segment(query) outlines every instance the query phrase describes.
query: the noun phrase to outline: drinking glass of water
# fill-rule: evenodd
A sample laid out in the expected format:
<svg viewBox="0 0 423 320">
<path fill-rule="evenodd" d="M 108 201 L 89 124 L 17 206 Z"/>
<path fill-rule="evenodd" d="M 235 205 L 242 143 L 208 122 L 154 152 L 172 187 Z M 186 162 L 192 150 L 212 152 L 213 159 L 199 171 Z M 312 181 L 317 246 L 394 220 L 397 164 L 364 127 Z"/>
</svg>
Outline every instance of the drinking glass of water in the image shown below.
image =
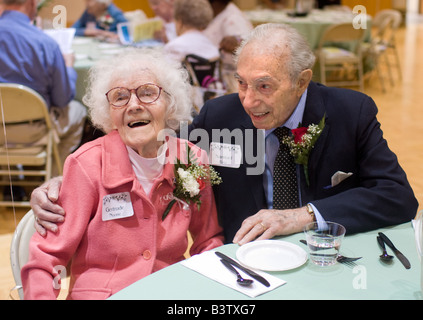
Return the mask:
<svg viewBox="0 0 423 320">
<path fill-rule="evenodd" d="M 345 227 L 337 223 L 331 222 L 325 222 L 323 225 L 319 226 L 317 222 L 313 222 L 304 227 L 304 231 L 309 251 L 310 260 L 315 264 L 321 266 L 329 266 L 335 264 L 340 250 L 342 240 L 345 234 Z"/>
</svg>

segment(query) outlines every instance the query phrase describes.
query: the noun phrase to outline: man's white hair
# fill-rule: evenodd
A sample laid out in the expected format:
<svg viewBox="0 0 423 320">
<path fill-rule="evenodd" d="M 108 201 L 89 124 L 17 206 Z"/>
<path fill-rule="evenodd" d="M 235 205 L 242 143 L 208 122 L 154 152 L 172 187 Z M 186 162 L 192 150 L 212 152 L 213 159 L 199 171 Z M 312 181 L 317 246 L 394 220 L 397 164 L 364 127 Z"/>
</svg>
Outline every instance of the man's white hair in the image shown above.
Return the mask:
<svg viewBox="0 0 423 320">
<path fill-rule="evenodd" d="M 294 28 L 286 24 L 267 23 L 257 26 L 242 42 L 235 52 L 235 62 L 237 63 L 240 55 L 246 46 L 252 46 L 257 54 L 262 55 L 271 55 L 284 61 L 285 61 L 287 53 L 289 55 L 290 61 L 287 66 L 290 77 L 293 82 L 295 82 L 302 71 L 308 69 L 312 69 L 316 59 L 314 54 L 304 37 Z"/>
</svg>

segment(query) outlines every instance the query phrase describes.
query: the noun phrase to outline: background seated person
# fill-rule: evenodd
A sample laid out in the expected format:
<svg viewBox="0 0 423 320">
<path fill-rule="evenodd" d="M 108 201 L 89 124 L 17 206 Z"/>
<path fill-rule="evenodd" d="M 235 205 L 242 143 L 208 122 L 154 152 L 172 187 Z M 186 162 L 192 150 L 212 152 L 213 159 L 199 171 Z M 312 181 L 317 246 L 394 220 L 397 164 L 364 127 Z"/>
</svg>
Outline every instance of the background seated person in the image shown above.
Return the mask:
<svg viewBox="0 0 423 320">
<path fill-rule="evenodd" d="M 202 32 L 207 26 L 213 18 L 213 11 L 208 0 L 198 0 L 194 1 L 190 0 L 175 0 L 174 5 L 174 18 L 176 30 L 178 36 L 174 39 L 168 42 L 164 47 L 165 52 L 175 60 L 182 62 L 188 54 L 193 54 L 209 60 L 219 58 L 219 52 L 218 47 L 211 42 Z"/>
<path fill-rule="evenodd" d="M 233 77 L 235 70 L 235 65 L 233 61 L 233 52 L 239 44 L 241 39 L 248 35 L 252 31 L 253 27 L 251 23 L 237 6 L 229 0 L 209 0 L 214 12 L 214 17 L 205 30 L 204 33 L 214 44 L 220 48 L 222 61 L 222 75 L 224 82 L 227 86 L 228 92 L 237 92 L 237 83 Z"/>
<path fill-rule="evenodd" d="M 112 3 L 112 0 L 86 0 L 86 9 L 80 18 L 74 23 L 73 28 L 76 28 L 76 36 L 104 37 L 105 38 L 117 39 L 117 24 L 120 23 L 127 22 L 127 20 L 124 16 L 123 12 Z"/>
<path fill-rule="evenodd" d="M 59 202 L 67 212 L 66 221 L 61 224 L 59 233 L 50 233 L 44 238 L 36 233 L 31 240 L 29 262 L 21 269 L 25 299 L 55 299 L 60 291 L 53 288 L 52 281 L 57 275 L 55 266 L 66 266 L 72 258 L 70 287 L 68 299 L 104 299 L 136 281 L 160 269 L 184 259 L 188 244 L 187 231 L 193 235 L 193 244 L 189 252 L 193 255 L 222 245 L 221 229 L 218 225 L 215 202 L 211 185 L 206 181 L 196 194 L 200 195 L 201 203 L 199 207 L 195 201 L 185 202 L 181 199 L 173 203 L 167 217 L 162 216 L 174 198 L 176 157 L 186 164 L 188 143 L 196 160 L 202 164 L 208 164 L 207 153 L 187 141 L 170 136 L 159 136 L 168 129 L 178 130 L 180 121 L 190 121 L 191 104 L 188 95 L 189 86 L 187 74 L 180 64 L 168 59 L 158 51 L 143 49 L 132 49 L 117 57 L 101 62 L 90 71 L 91 82 L 84 100 L 89 109 L 93 124 L 108 134 L 82 146 L 66 160 Z"/>
<path fill-rule="evenodd" d="M 177 37 L 173 16 L 174 8 L 173 9 L 174 0 L 149 0 L 148 2 L 156 17 L 162 19 L 164 25 L 162 30 L 156 32 L 154 36 L 155 39 L 164 43 L 165 43 Z"/>
<path fill-rule="evenodd" d="M 60 157 L 62 161 L 80 145 L 86 115 L 86 108 L 80 103 L 75 100 L 77 74 L 73 67 L 74 59 L 74 54 L 62 54 L 59 45 L 50 37 L 31 23 L 37 15 L 37 1 L 29 0 L 3 0 L 4 11 L 0 18 L 0 82 L 21 84 L 31 88 L 43 97 L 49 109 L 51 119 L 60 139 L 59 146 Z M 22 141 L 22 133 L 25 133 L 26 143 L 35 143 L 45 135 L 45 123 L 23 123 L 7 125 L 7 137 L 9 144 L 18 141 Z M 0 135 L 0 144 L 4 139 L 4 135 Z"/>
</svg>

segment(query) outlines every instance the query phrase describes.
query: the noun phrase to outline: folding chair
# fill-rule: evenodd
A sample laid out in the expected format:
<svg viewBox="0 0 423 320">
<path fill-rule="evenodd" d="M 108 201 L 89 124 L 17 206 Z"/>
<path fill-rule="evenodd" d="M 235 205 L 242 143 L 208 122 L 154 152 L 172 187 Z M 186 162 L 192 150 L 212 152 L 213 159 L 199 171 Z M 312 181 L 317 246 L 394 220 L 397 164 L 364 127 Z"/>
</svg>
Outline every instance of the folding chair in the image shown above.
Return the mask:
<svg viewBox="0 0 423 320">
<path fill-rule="evenodd" d="M 363 65 L 361 47 L 365 31 L 364 29 L 354 29 L 351 23 L 334 24 L 326 29 L 320 40 L 316 54 L 320 64 L 320 81 L 324 84 L 330 86 L 359 86 L 361 92 L 364 90 L 363 74 Z M 332 80 L 327 74 L 328 71 L 332 77 L 337 74 L 343 76 Z M 346 78 L 352 74 L 352 80 Z M 353 72 L 346 72 L 348 70 Z"/>
<path fill-rule="evenodd" d="M 29 243 L 31 238 L 35 231 L 34 224 L 34 215 L 31 209 L 24 216 L 19 223 L 16 229 L 12 239 L 10 250 L 10 258 L 12 271 L 15 282 L 15 286 L 11 291 L 17 290 L 20 298 L 22 301 L 24 297 L 21 278 L 21 268 L 27 263 L 29 255 Z"/>
<path fill-rule="evenodd" d="M 7 186 L 37 186 L 50 179 L 52 175 L 53 160 L 54 159 L 58 174 L 62 174 L 62 165 L 59 155 L 56 142 L 56 135 L 50 119 L 48 108 L 45 101 L 38 93 L 31 89 L 22 85 L 16 84 L 6 84 L 4 83 L 0 85 L 0 122 L 2 126 L 2 136 L 5 143 L 0 146 L 0 185 Z M 21 124 L 31 123 L 38 122 L 45 126 L 45 136 L 41 139 L 33 143 L 27 143 L 28 139 L 26 132 L 22 132 L 22 142 L 16 141 L 12 144 L 7 141 L 7 132 L 11 126 Z M 29 206 L 29 201 L 14 201 L 13 196 L 11 200 L 4 200 L 0 201 L 0 206 Z"/>
<path fill-rule="evenodd" d="M 391 66 L 396 66 L 398 73 L 398 79 L 401 80 L 402 78 L 399 56 L 396 43 L 396 33 L 402 22 L 402 15 L 399 11 L 391 9 L 385 9 L 377 13 L 372 21 L 372 25 L 375 31 L 370 42 L 365 44 L 363 54 L 371 59 L 371 61 L 374 65 L 374 69 L 377 73 L 383 90 L 385 92 L 385 87 L 382 75 L 381 67 L 385 66 L 391 85 L 394 86 L 394 79 L 392 73 Z M 393 55 L 393 65 L 390 56 Z"/>
</svg>

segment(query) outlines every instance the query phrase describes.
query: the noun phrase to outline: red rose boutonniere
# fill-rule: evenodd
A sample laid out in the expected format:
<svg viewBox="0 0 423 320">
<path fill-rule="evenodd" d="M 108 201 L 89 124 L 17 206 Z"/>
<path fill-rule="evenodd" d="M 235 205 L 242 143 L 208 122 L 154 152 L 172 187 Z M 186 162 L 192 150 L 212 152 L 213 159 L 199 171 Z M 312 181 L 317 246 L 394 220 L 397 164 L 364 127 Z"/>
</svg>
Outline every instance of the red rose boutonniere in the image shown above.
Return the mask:
<svg viewBox="0 0 423 320">
<path fill-rule="evenodd" d="M 286 137 L 283 139 L 283 143 L 289 146 L 291 154 L 294 158 L 294 162 L 298 164 L 303 165 L 307 186 L 309 185 L 308 165 L 308 161 L 310 153 L 321 134 L 325 125 L 325 115 L 318 125 L 312 124 L 307 127 L 301 127 L 301 122 L 298 128 L 292 130 L 292 136 Z"/>
</svg>

